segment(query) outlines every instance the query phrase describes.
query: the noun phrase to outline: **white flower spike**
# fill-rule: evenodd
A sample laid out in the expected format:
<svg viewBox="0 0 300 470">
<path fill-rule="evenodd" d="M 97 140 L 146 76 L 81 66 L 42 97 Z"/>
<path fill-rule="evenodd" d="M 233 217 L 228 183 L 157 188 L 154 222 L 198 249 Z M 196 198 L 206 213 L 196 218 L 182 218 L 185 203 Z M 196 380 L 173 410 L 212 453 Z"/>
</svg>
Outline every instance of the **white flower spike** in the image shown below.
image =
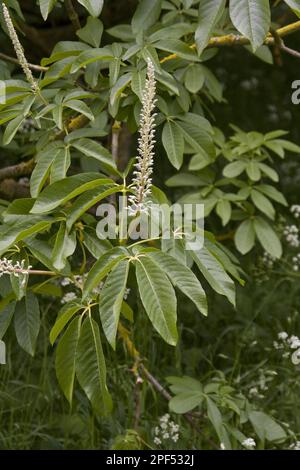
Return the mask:
<svg viewBox="0 0 300 470">
<path fill-rule="evenodd" d="M 20 42 L 12 21 L 10 16 L 9 11 L 6 6 L 2 3 L 3 12 L 4 18 L 8 31 L 11 40 L 18 59 L 19 63 L 23 70 L 28 82 L 30 83 L 32 89 L 35 93 L 39 91 L 39 88 L 37 83 L 33 76 L 24 53 L 24 50 Z"/>
<path fill-rule="evenodd" d="M 144 93 L 142 101 L 142 106 L 138 144 L 138 155 L 135 167 L 132 189 L 134 190 L 134 194 L 129 197 L 130 206 L 128 211 L 132 216 L 139 212 L 147 212 L 146 199 L 151 193 L 152 180 L 151 177 L 153 170 L 154 146 L 155 142 L 154 138 L 155 134 L 155 118 L 156 114 L 153 111 L 155 107 L 156 84 L 154 67 L 152 62 L 149 58 L 147 61 L 147 76 Z"/>
</svg>

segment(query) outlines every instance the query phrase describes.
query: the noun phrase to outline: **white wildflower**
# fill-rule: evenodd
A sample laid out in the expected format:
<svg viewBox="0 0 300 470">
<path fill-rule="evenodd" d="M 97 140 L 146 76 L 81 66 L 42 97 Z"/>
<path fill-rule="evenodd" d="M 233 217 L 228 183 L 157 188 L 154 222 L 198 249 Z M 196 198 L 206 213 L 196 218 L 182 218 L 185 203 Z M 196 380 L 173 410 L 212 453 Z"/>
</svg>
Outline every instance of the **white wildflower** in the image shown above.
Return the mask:
<svg viewBox="0 0 300 470">
<path fill-rule="evenodd" d="M 131 289 L 130 288 L 126 288 L 124 294 L 123 299 L 126 300 L 127 299 L 129 294 L 130 294 Z"/>
<path fill-rule="evenodd" d="M 299 232 L 298 228 L 294 225 L 289 225 L 285 227 L 283 233 L 287 242 L 291 247 L 298 248 L 300 244 L 299 237 Z"/>
<path fill-rule="evenodd" d="M 276 258 L 271 255 L 267 252 L 265 251 L 262 257 L 262 261 L 265 266 L 270 269 L 272 269 L 276 260 Z"/>
<path fill-rule="evenodd" d="M 294 450 L 300 450 L 300 441 L 296 441 L 296 442 L 290 445 L 289 448 L 289 449 Z"/>
<path fill-rule="evenodd" d="M 64 304 L 74 300 L 77 298 L 76 294 L 73 292 L 69 292 L 65 294 L 61 300 L 61 303 Z"/>
<path fill-rule="evenodd" d="M 62 278 L 60 281 L 61 286 L 65 287 L 66 286 L 70 285 L 71 284 L 71 280 L 68 278 Z"/>
<path fill-rule="evenodd" d="M 294 216 L 295 218 L 299 218 L 300 216 L 300 205 L 292 205 L 290 209 L 290 211 Z"/>
<path fill-rule="evenodd" d="M 253 438 L 249 438 L 245 439 L 242 443 L 243 446 L 249 449 L 256 447 L 256 444 Z"/>
<path fill-rule="evenodd" d="M 140 212 L 147 212 L 146 198 L 151 194 L 152 179 L 154 151 L 153 150 L 155 142 L 154 138 L 155 134 L 155 115 L 153 111 L 155 107 L 156 99 L 155 100 L 156 88 L 155 73 L 152 61 L 148 58 L 147 63 L 147 78 L 144 92 L 142 100 L 142 107 L 140 125 L 140 136 L 138 142 L 138 155 L 134 173 L 133 183 L 132 187 L 134 194 L 129 196 L 130 205 L 129 210 L 130 215 L 134 215 Z"/>
<path fill-rule="evenodd" d="M 278 334 L 278 339 L 285 340 L 288 338 L 288 334 L 284 331 L 283 331 L 279 333 Z"/>
<path fill-rule="evenodd" d="M 28 274 L 32 266 L 29 266 L 25 267 L 25 260 L 17 261 L 14 263 L 10 260 L 6 258 L 2 258 L 4 259 L 0 259 L 0 277 L 1 277 L 5 274 L 12 274 L 16 277 L 17 277 L 22 274 Z"/>
<path fill-rule="evenodd" d="M 10 37 L 20 65 L 22 67 L 23 71 L 26 76 L 27 80 L 30 84 L 33 91 L 38 93 L 39 88 L 37 83 L 33 76 L 26 58 L 24 52 L 23 48 L 20 42 L 12 21 L 8 10 L 6 6 L 2 3 L 4 18 L 8 31 Z"/>
<path fill-rule="evenodd" d="M 259 395 L 259 393 L 257 387 L 254 387 L 250 388 L 249 392 L 249 396 L 255 396 Z"/>
<path fill-rule="evenodd" d="M 162 440 L 157 437 L 155 437 L 154 440 L 154 444 L 159 445 L 160 445 L 162 441 L 160 441 Z"/>
<path fill-rule="evenodd" d="M 300 339 L 298 338 L 294 339 L 290 344 L 290 348 L 292 349 L 296 349 L 300 348 Z"/>
<path fill-rule="evenodd" d="M 226 450 L 225 444 L 222 442 L 220 444 L 220 449 L 222 450 Z"/>
<path fill-rule="evenodd" d="M 175 443 L 178 441 L 179 437 L 179 425 L 174 422 L 170 419 L 170 415 L 168 413 L 160 417 L 159 422 L 159 426 L 154 427 L 154 432 L 155 436 L 154 441 L 155 445 L 159 440 L 159 443 L 161 443 L 164 441 L 172 441 Z"/>
<path fill-rule="evenodd" d="M 291 356 L 291 360 L 294 365 L 296 365 L 300 364 L 300 349 L 299 349 L 295 351 L 294 352 Z"/>
</svg>

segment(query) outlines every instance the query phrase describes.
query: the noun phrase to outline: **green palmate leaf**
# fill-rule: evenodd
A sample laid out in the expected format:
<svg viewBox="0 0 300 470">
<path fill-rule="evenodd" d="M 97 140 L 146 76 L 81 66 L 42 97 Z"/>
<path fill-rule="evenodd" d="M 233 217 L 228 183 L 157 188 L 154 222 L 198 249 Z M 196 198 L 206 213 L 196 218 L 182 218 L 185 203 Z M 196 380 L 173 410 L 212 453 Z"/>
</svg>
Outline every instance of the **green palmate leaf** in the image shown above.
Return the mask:
<svg viewBox="0 0 300 470">
<path fill-rule="evenodd" d="M 192 410 L 201 404 L 203 400 L 203 393 L 195 391 L 188 391 L 180 393 L 174 397 L 169 401 L 169 405 L 170 411 L 180 414 L 184 414 Z"/>
<path fill-rule="evenodd" d="M 63 269 L 66 265 L 67 258 L 73 254 L 76 248 L 76 233 L 75 231 L 70 234 L 68 234 L 65 222 L 62 222 L 56 236 L 54 247 L 52 252 L 52 256 L 51 260 L 55 269 L 59 270 Z"/>
<path fill-rule="evenodd" d="M 246 167 L 246 170 L 247 174 L 252 181 L 258 181 L 261 177 L 261 168 L 259 163 L 253 160 L 251 160 L 247 163 Z"/>
<path fill-rule="evenodd" d="M 277 182 L 279 181 L 279 177 L 277 173 L 274 169 L 267 165 L 263 163 L 259 163 L 259 168 L 264 174 L 275 182 Z"/>
<path fill-rule="evenodd" d="M 205 75 L 203 74 L 201 66 L 197 64 L 191 64 L 187 69 L 185 75 L 185 81 L 184 81 L 186 89 L 192 93 L 197 93 L 203 87 L 205 80 Z"/>
<path fill-rule="evenodd" d="M 49 14 L 54 7 L 57 2 L 57 0 L 39 0 L 40 9 L 43 19 L 46 21 Z"/>
<path fill-rule="evenodd" d="M 230 0 L 230 16 L 233 23 L 239 32 L 250 40 L 254 52 L 259 46 L 261 46 L 269 30 L 271 18 L 269 0 Z"/>
<path fill-rule="evenodd" d="M 104 0 L 78 0 L 79 3 L 84 6 L 91 16 L 96 17 L 98 17 L 100 14 L 102 10 L 104 2 Z"/>
<path fill-rule="evenodd" d="M 22 221 L 11 226 L 4 227 L 1 232 L 0 245 L 0 254 L 4 253 L 9 247 L 19 241 L 23 240 L 32 235 L 39 232 L 42 232 L 49 228 L 55 221 L 55 219 L 41 219 L 40 217 L 36 218 L 32 217 L 31 221 Z"/>
<path fill-rule="evenodd" d="M 7 208 L 2 215 L 3 217 L 4 222 L 11 224 L 15 222 L 20 222 L 22 217 L 23 220 L 26 220 L 26 217 L 33 206 L 34 200 L 30 198 L 23 198 L 21 199 L 17 199 L 12 202 Z"/>
<path fill-rule="evenodd" d="M 141 70 L 143 71 L 137 71 L 133 72 L 132 76 L 131 85 L 132 91 L 138 96 L 140 100 L 142 100 L 145 87 L 146 75 L 146 70 Z"/>
<path fill-rule="evenodd" d="M 255 206 L 266 215 L 271 219 L 274 220 L 275 216 L 275 210 L 268 198 L 258 191 L 257 192 L 254 188 L 251 192 L 251 198 Z"/>
<path fill-rule="evenodd" d="M 166 253 L 160 251 L 156 251 L 147 254 L 147 256 L 153 260 L 168 276 L 173 285 L 180 289 L 185 295 L 191 299 L 203 315 L 207 315 L 207 305 L 206 294 L 199 281 L 192 271 L 174 258 Z"/>
<path fill-rule="evenodd" d="M 21 301 L 16 304 L 14 319 L 14 323 L 17 340 L 20 346 L 28 353 L 33 356 L 35 351 L 36 342 L 38 335 L 40 327 L 40 315 L 39 304 L 37 298 L 30 292 L 28 292 L 26 297 Z"/>
<path fill-rule="evenodd" d="M 272 186 L 263 184 L 260 185 L 255 187 L 257 190 L 263 193 L 271 199 L 285 206 L 289 205 L 288 204 L 283 194 L 277 190 L 277 189 Z"/>
<path fill-rule="evenodd" d="M 110 185 L 104 185 L 98 188 L 88 191 L 79 197 L 73 204 L 71 208 L 67 213 L 67 228 L 70 229 L 77 219 L 81 217 L 89 208 L 93 206 L 101 200 L 109 196 L 110 195 L 120 191 L 122 187 L 117 185 L 114 186 Z"/>
<path fill-rule="evenodd" d="M 116 336 L 123 299 L 125 292 L 129 268 L 129 260 L 122 260 L 116 265 L 108 275 L 105 283 L 100 295 L 99 309 L 100 317 L 104 333 L 111 346 L 115 349 L 116 343 Z"/>
<path fill-rule="evenodd" d="M 3 145 L 8 145 L 13 139 L 18 130 L 24 121 L 26 117 L 22 114 L 21 114 L 10 121 L 6 128 L 4 132 L 3 139 Z"/>
<path fill-rule="evenodd" d="M 108 414 L 112 409 L 112 401 L 106 385 L 106 367 L 101 342 L 98 324 L 89 316 L 84 322 L 81 328 L 80 337 L 76 357 L 76 375 L 79 383 L 85 392 L 91 402 L 94 409 L 98 414 Z"/>
<path fill-rule="evenodd" d="M 255 242 L 255 234 L 254 225 L 252 219 L 247 219 L 240 224 L 235 234 L 234 238 L 236 246 L 240 253 L 245 254 L 249 252 L 253 247 Z"/>
<path fill-rule="evenodd" d="M 68 146 L 65 147 L 61 149 L 60 149 L 58 153 L 56 153 L 56 155 L 53 161 L 50 172 L 50 182 L 51 184 L 57 181 L 59 181 L 65 178 L 68 170 L 71 164 L 71 158 L 70 151 Z"/>
<path fill-rule="evenodd" d="M 142 255 L 138 260 L 136 264 L 136 273 L 138 286 L 140 295 L 143 305 L 150 320 L 156 330 L 167 343 L 174 346 L 177 342 L 178 336 L 176 325 L 177 314 L 176 313 L 176 298 L 174 290 L 168 278 L 155 262 L 149 258 Z"/>
<path fill-rule="evenodd" d="M 287 436 L 285 430 L 272 418 L 266 414 L 262 412 L 258 411 L 251 411 L 249 414 L 249 419 L 255 431 L 259 437 L 261 441 L 267 440 L 271 442 L 279 442 L 284 440 Z"/>
<path fill-rule="evenodd" d="M 14 314 L 16 302 L 12 302 L 4 307 L 5 308 L 0 311 L 0 340 L 3 338 L 10 324 Z"/>
<path fill-rule="evenodd" d="M 185 113 L 187 114 L 183 117 L 180 116 L 180 122 L 176 120 L 176 124 L 180 129 L 186 142 L 194 148 L 196 152 L 201 152 L 203 149 L 209 156 L 214 157 L 215 155 L 215 148 L 212 140 L 211 133 L 211 128 L 207 120 L 202 117 L 192 113 Z"/>
<path fill-rule="evenodd" d="M 82 138 L 71 143 L 72 146 L 88 157 L 94 158 L 102 164 L 106 170 L 112 174 L 116 174 L 116 165 L 114 161 L 110 152 L 104 147 L 99 143 L 87 138 Z"/>
<path fill-rule="evenodd" d="M 141 0 L 136 10 L 132 19 L 132 30 L 134 34 L 138 33 L 139 31 L 146 30 L 156 22 L 159 17 L 161 10 L 162 4 L 162 0 Z"/>
<path fill-rule="evenodd" d="M 90 49 L 90 46 L 84 43 L 77 41 L 63 41 L 58 43 L 54 48 L 50 57 L 48 58 L 43 58 L 41 62 L 42 66 L 46 66 L 54 62 L 70 57 L 79 55 L 82 51 Z"/>
<path fill-rule="evenodd" d="M 59 312 L 57 319 L 55 323 L 50 332 L 50 337 L 49 335 L 51 345 L 53 345 L 59 335 L 67 324 L 78 311 L 83 308 L 81 305 L 75 302 L 72 302 L 65 304 Z"/>
<path fill-rule="evenodd" d="M 255 232 L 261 244 L 266 251 L 276 258 L 280 258 L 282 254 L 282 248 L 281 243 L 276 233 L 273 229 L 264 219 L 260 217 L 256 217 L 254 220 L 254 226 Z"/>
<path fill-rule="evenodd" d="M 206 167 L 212 163 L 213 163 L 213 159 L 203 150 L 201 148 L 201 151 L 197 151 L 199 152 L 191 158 L 189 165 L 189 170 L 192 171 L 201 170 Z M 197 186 L 199 186 L 201 181 L 198 177 L 198 182 Z M 191 186 L 196 186 L 193 183 L 193 179 L 191 182 Z"/>
<path fill-rule="evenodd" d="M 190 61 L 197 61 L 198 59 L 197 55 L 193 49 L 192 49 L 186 44 L 182 41 L 178 39 L 169 39 L 165 40 L 159 41 L 154 44 L 154 47 L 161 50 L 173 53 L 176 53 L 177 56 Z"/>
<path fill-rule="evenodd" d="M 217 434 L 219 439 L 224 445 L 226 450 L 230 450 L 231 449 L 231 445 L 229 437 L 225 428 L 223 424 L 222 416 L 219 409 L 216 405 L 212 399 L 207 396 L 206 398 L 207 406 L 207 413 L 208 417 L 212 424 Z"/>
<path fill-rule="evenodd" d="M 112 269 L 117 263 L 128 256 L 128 253 L 126 249 L 121 247 L 115 247 L 110 250 L 102 255 L 98 261 L 94 264 L 92 268 L 88 274 L 83 290 L 83 301 L 87 298 L 94 288 L 98 287 L 102 280 Z"/>
<path fill-rule="evenodd" d="M 162 27 L 150 35 L 149 38 L 151 42 L 159 40 L 170 39 L 178 39 L 183 36 L 189 34 L 193 32 L 193 27 L 191 24 L 184 22 L 179 22 L 174 24 L 165 26 Z"/>
<path fill-rule="evenodd" d="M 63 106 L 71 109 L 81 114 L 85 115 L 88 119 L 92 121 L 94 120 L 94 116 L 89 107 L 82 101 L 73 99 L 74 100 L 69 100 L 65 102 L 64 102 Z"/>
<path fill-rule="evenodd" d="M 51 166 L 57 155 L 61 156 L 61 152 L 64 145 L 60 142 L 54 142 L 47 146 L 47 150 L 41 152 L 37 154 L 37 163 L 32 173 L 30 181 L 30 189 L 32 197 L 37 197 L 48 177 Z"/>
<path fill-rule="evenodd" d="M 162 141 L 167 154 L 170 161 L 175 168 L 178 169 L 181 167 L 183 160 L 184 145 L 184 141 L 183 136 L 180 130 L 176 125 L 176 124 L 170 121 L 167 121 L 163 128 L 162 137 Z"/>
<path fill-rule="evenodd" d="M 245 170 L 246 166 L 246 162 L 242 161 L 236 161 L 226 165 L 226 166 L 223 171 L 223 175 L 228 178 L 234 178 L 237 176 L 238 176 Z"/>
<path fill-rule="evenodd" d="M 110 103 L 113 107 L 117 99 L 132 80 L 132 74 L 131 72 L 125 74 L 120 77 L 114 85 L 111 90 L 110 97 Z"/>
<path fill-rule="evenodd" d="M 225 270 L 242 285 L 244 285 L 244 282 L 240 275 L 239 261 L 229 250 L 219 243 L 211 242 L 207 239 L 205 242 L 205 244 L 209 250 L 219 261 L 222 265 Z"/>
<path fill-rule="evenodd" d="M 90 230 L 84 230 L 83 234 L 84 240 L 83 238 L 83 243 L 85 246 L 95 259 L 97 259 L 101 257 L 105 252 L 109 251 L 112 247 L 112 245 L 109 240 L 100 240 L 97 236 L 94 230 L 90 227 Z"/>
<path fill-rule="evenodd" d="M 201 250 L 191 251 L 191 255 L 200 270 L 208 282 L 215 291 L 220 294 L 226 296 L 229 301 L 235 306 L 235 288 L 234 283 L 225 271 L 222 265 L 214 255 L 204 246 Z"/>
<path fill-rule="evenodd" d="M 112 180 L 100 178 L 98 173 L 85 173 L 65 178 L 50 185 L 39 195 L 30 213 L 36 214 L 41 213 L 48 212 L 63 204 L 84 192 L 111 182 Z"/>
<path fill-rule="evenodd" d="M 56 351 L 55 366 L 56 374 L 58 382 L 63 392 L 70 404 L 72 404 L 72 400 L 75 374 L 75 364 L 81 328 L 82 317 L 79 316 L 72 320 L 72 321 L 58 343 Z"/>
<path fill-rule="evenodd" d="M 90 16 L 87 18 L 87 22 L 85 26 L 76 32 L 77 35 L 80 39 L 94 47 L 99 48 L 102 36 L 103 30 L 103 25 L 101 21 L 97 18 Z"/>
<path fill-rule="evenodd" d="M 114 58 L 110 49 L 103 47 L 105 48 L 97 48 L 93 49 L 85 50 L 78 55 L 74 61 L 71 68 L 71 73 L 75 73 L 76 72 L 81 68 L 88 65 L 88 64 L 99 61 L 108 61 L 113 59 Z"/>
<path fill-rule="evenodd" d="M 223 199 L 219 201 L 216 206 L 216 212 L 221 219 L 222 221 L 222 225 L 225 226 L 229 221 L 231 217 L 232 210 L 231 209 L 231 205 L 229 201 L 225 199 Z"/>
<path fill-rule="evenodd" d="M 34 239 L 30 238 L 32 239 L 26 240 L 26 245 L 29 249 L 34 257 L 38 260 L 51 271 L 56 271 L 51 261 L 52 251 L 52 247 L 46 242 L 42 240 Z M 68 261 L 65 268 L 59 272 L 60 275 L 69 276 L 71 272 Z"/>
<path fill-rule="evenodd" d="M 167 378 L 167 382 L 171 384 L 169 387 L 172 392 L 172 393 L 177 394 L 190 391 L 195 392 L 202 392 L 203 388 L 200 382 L 195 379 L 188 376 L 179 377 L 177 376 L 170 376 L 168 377 Z"/>
<path fill-rule="evenodd" d="M 210 38 L 214 30 L 216 24 L 221 17 L 224 11 L 226 3 L 226 0 L 201 0 L 199 7 L 199 20 L 195 35 L 195 40 L 197 47 L 197 49 L 200 56 L 207 45 Z"/>
<path fill-rule="evenodd" d="M 275 139 L 271 141 L 274 144 L 280 145 L 282 148 L 291 152 L 300 154 L 300 146 L 286 140 L 280 139 Z"/>
</svg>

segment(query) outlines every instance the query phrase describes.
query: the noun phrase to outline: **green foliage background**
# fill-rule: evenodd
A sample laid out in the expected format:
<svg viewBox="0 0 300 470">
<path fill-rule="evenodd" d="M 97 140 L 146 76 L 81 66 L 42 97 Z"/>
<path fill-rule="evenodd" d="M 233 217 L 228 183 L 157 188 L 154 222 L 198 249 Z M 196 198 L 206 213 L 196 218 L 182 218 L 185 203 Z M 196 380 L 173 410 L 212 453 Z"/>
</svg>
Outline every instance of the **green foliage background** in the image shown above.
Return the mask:
<svg viewBox="0 0 300 470">
<path fill-rule="evenodd" d="M 299 106 L 291 104 L 291 83 L 298 79 L 297 58 L 263 45 L 263 61 L 242 45 L 202 49 L 210 37 L 234 33 L 249 36 L 254 50 L 261 45 L 270 26 L 268 11 L 270 4 L 274 29 L 297 21 L 300 8 L 298 0 L 255 2 L 263 31 L 248 32 L 243 25 L 247 5 L 229 19 L 228 7 L 234 11 L 234 1 L 171 1 L 21 1 L 7 1 L 28 61 L 51 69 L 40 74 L 42 98 L 30 104 L 32 94 L 19 66 L 0 56 L 0 80 L 23 80 L 9 83 L 9 105 L 0 106 L 1 132 L 1 170 L 33 158 L 22 173 L 14 172 L 0 181 L 1 212 L 0 245 L 2 255 L 31 263 L 34 269 L 55 269 L 54 281 L 46 277 L 25 279 L 6 276 L 0 278 L 0 331 L 6 346 L 6 364 L 0 366 L 0 449 L 152 448 L 211 449 L 223 447 L 241 449 L 246 438 L 253 437 L 258 449 L 288 449 L 299 441 L 299 366 L 291 361 L 291 350 L 273 347 L 279 332 L 286 331 L 290 337 L 299 333 L 299 289 L 295 258 L 299 251 L 287 242 L 284 229 L 298 223 L 289 208 L 299 202 Z M 79 178 L 97 181 L 101 172 L 102 183 L 75 199 L 86 203 L 112 187 L 110 176 L 117 175 L 112 146 L 114 131 L 119 135 L 117 166 L 122 172 L 136 151 L 140 104 L 145 78 L 145 58 L 150 56 L 156 65 L 158 85 L 158 125 L 153 184 L 164 192 L 170 201 L 203 201 L 208 209 L 205 219 L 209 260 L 215 264 L 212 276 L 204 275 L 208 267 L 202 259 L 201 274 L 193 267 L 207 295 L 208 317 L 201 316 L 194 303 L 185 298 L 186 289 L 176 290 L 179 340 L 174 348 L 163 342 L 175 343 L 175 334 L 165 333 L 160 324 L 150 325 L 151 315 L 142 295 L 141 278 L 136 279 L 132 268 L 127 275 L 130 293 L 123 306 L 120 331 L 115 342 L 101 326 L 97 308 L 91 309 L 93 320 L 85 319 L 81 331 L 75 304 L 72 328 L 82 333 L 73 393 L 71 344 L 64 345 L 57 317 L 62 308 L 61 299 L 66 293 L 75 291 L 80 306 L 83 287 L 83 300 L 106 276 L 91 268 L 107 249 L 94 236 L 96 219 L 93 211 L 84 211 L 76 221 L 76 230 L 69 232 L 72 207 L 63 197 L 52 205 L 60 190 L 68 197 L 70 179 L 59 186 L 49 187 L 68 175 L 77 189 Z M 162 438 L 159 445 L 155 439 L 155 429 L 166 412 L 179 426 L 179 440 Z M 62 41 L 83 41 L 82 51 L 90 45 L 99 59 L 84 68 L 85 52 L 70 54 L 74 43 L 61 45 L 61 57 L 52 51 Z M 123 290 L 121 261 L 107 296 L 114 299 Z M 85 285 L 61 285 L 61 279 L 70 276 L 69 261 L 73 276 L 90 272 Z M 2 17 L 1 53 L 15 57 Z M 209 14 L 209 3 L 222 12 L 208 28 L 200 20 Z M 183 260 L 183 249 L 150 244 Z M 153 378 L 162 384 L 172 399 L 169 403 L 156 389 Z M 298 32 L 286 39 L 289 48 L 300 49 Z M 96 384 L 91 384 L 96 358 L 101 365 Z M 240 173 L 232 173 L 232 161 L 245 164 Z M 101 344 L 106 363 L 107 383 L 114 407 L 106 389 Z M 174 52 L 178 56 L 172 60 L 161 60 Z M 257 162 L 269 165 L 264 174 Z M 236 307 L 232 306 L 234 285 L 236 290 Z M 105 311 L 101 297 L 93 299 Z M 71 2 L 77 15 L 72 24 Z M 167 276 L 159 278 L 167 290 Z M 75 34 L 78 19 L 83 29 Z M 187 137 L 195 136 L 194 149 Z M 216 265 L 224 279 L 219 283 Z M 44 99 L 51 105 L 46 115 Z M 184 24 L 180 37 L 177 23 Z M 197 50 L 187 47 L 197 41 Z M 139 353 L 132 352 L 132 341 Z M 274 148 L 264 145 L 271 140 Z M 24 324 L 28 315 L 29 330 Z M 196 254 L 193 261 L 200 267 Z M 193 262 L 184 259 L 189 268 Z"/>
</svg>

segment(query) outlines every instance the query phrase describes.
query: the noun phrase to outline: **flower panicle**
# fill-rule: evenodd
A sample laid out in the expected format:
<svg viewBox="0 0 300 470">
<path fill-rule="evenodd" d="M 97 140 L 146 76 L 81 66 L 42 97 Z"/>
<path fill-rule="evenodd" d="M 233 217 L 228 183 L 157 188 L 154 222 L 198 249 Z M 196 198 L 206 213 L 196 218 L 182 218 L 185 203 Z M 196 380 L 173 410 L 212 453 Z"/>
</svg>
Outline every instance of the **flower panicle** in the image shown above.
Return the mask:
<svg viewBox="0 0 300 470">
<path fill-rule="evenodd" d="M 142 100 L 142 108 L 140 118 L 140 126 L 138 144 L 138 154 L 135 166 L 132 188 L 135 193 L 129 197 L 130 206 L 129 209 L 131 214 L 134 215 L 138 212 L 147 212 L 147 205 L 145 200 L 151 193 L 152 180 L 151 176 L 153 171 L 154 149 L 155 141 L 155 113 L 153 113 L 156 103 L 156 85 L 154 65 L 148 57 L 147 62 L 147 77 Z"/>
<path fill-rule="evenodd" d="M 19 40 L 17 33 L 15 29 L 8 9 L 4 3 L 2 3 L 2 6 L 4 18 L 8 31 L 11 40 L 16 54 L 20 65 L 21 66 L 28 81 L 34 93 L 39 92 L 39 88 L 38 84 L 34 78 L 29 66 L 29 65 L 24 53 L 24 50 Z"/>
<path fill-rule="evenodd" d="M 25 267 L 25 260 L 18 261 L 17 260 L 15 264 L 10 260 L 6 258 L 2 258 L 1 260 L 0 258 L 0 277 L 1 277 L 5 274 L 12 274 L 17 277 L 21 274 L 28 274 L 32 266 L 29 266 Z"/>
</svg>

